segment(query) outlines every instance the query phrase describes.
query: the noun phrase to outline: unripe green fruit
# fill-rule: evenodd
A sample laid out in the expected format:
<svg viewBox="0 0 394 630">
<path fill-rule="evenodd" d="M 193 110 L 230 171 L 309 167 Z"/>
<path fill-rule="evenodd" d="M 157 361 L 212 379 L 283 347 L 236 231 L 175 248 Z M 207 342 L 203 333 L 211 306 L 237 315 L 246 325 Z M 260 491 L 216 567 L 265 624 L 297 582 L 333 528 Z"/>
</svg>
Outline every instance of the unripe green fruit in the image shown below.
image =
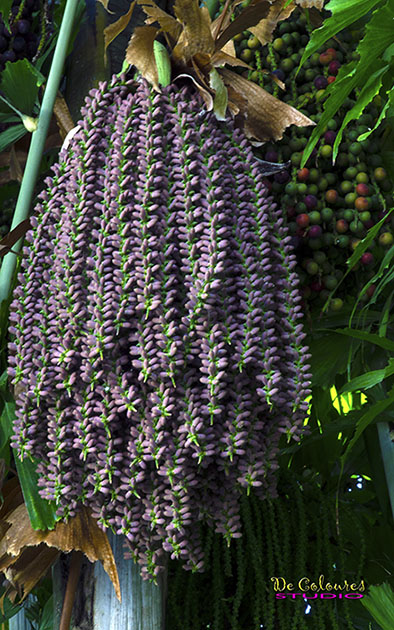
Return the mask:
<svg viewBox="0 0 394 630">
<path fill-rule="evenodd" d="M 308 83 L 309 82 L 313 81 L 316 75 L 316 71 L 312 69 L 307 69 L 305 72 L 305 79 Z"/>
<path fill-rule="evenodd" d="M 344 249 L 348 247 L 350 240 L 348 236 L 343 234 L 337 238 L 336 241 L 337 245 L 342 249 Z"/>
<path fill-rule="evenodd" d="M 327 123 L 327 129 L 329 130 L 333 130 L 333 131 L 337 130 L 338 126 L 338 124 L 336 120 L 334 119 L 330 119 Z"/>
<path fill-rule="evenodd" d="M 307 189 L 307 193 L 310 195 L 318 196 L 319 190 L 318 186 L 315 185 L 317 184 L 310 184 Z"/>
<path fill-rule="evenodd" d="M 315 210 L 309 213 L 309 219 L 311 224 L 320 224 L 322 220 L 319 212 Z"/>
<path fill-rule="evenodd" d="M 340 189 L 342 193 L 346 194 L 352 191 L 353 189 L 353 184 L 352 182 L 348 180 L 343 180 L 340 185 Z"/>
<path fill-rule="evenodd" d="M 315 168 L 311 168 L 309 172 L 309 181 L 312 183 L 316 183 L 320 180 L 321 176 L 320 172 Z"/>
<path fill-rule="evenodd" d="M 349 210 L 344 210 L 343 215 L 343 217 L 346 221 L 351 222 L 353 219 L 355 214 L 353 210 L 347 209 Z"/>
<path fill-rule="evenodd" d="M 363 231 L 364 228 L 361 222 L 356 219 L 350 223 L 349 228 L 352 233 L 357 234 Z"/>
<path fill-rule="evenodd" d="M 279 52 L 279 51 L 283 50 L 284 46 L 284 42 L 283 38 L 277 38 L 273 41 L 272 45 L 275 51 Z"/>
<path fill-rule="evenodd" d="M 367 173 L 363 172 L 358 172 L 356 176 L 356 181 L 358 185 L 360 183 L 367 184 L 369 180 L 369 177 Z"/>
<path fill-rule="evenodd" d="M 332 155 L 332 146 L 330 145 L 323 145 L 320 150 L 320 153 L 322 157 L 327 159 L 331 157 Z"/>
<path fill-rule="evenodd" d="M 314 275 L 318 274 L 319 270 L 319 268 L 318 264 L 314 261 L 313 262 L 312 260 L 307 263 L 306 270 L 309 275 Z"/>
<path fill-rule="evenodd" d="M 389 246 L 393 244 L 394 240 L 393 234 L 389 232 L 385 232 L 380 235 L 378 240 L 380 245 L 385 247 Z"/>
<path fill-rule="evenodd" d="M 314 261 L 320 265 L 324 263 L 325 263 L 327 256 L 326 258 L 326 254 L 322 251 L 315 251 L 313 255 L 313 259 L 316 260 Z"/>
<path fill-rule="evenodd" d="M 357 193 L 353 192 L 346 194 L 345 199 L 345 204 L 349 207 L 353 207 L 355 202 L 357 198 Z"/>
<path fill-rule="evenodd" d="M 321 210 L 321 217 L 324 222 L 328 222 L 329 221 L 333 218 L 334 214 L 333 210 L 330 208 L 326 207 Z"/>
<path fill-rule="evenodd" d="M 359 217 L 362 222 L 365 223 L 371 220 L 371 213 L 368 211 L 364 211 L 359 214 Z"/>
<path fill-rule="evenodd" d="M 325 175 L 325 177 L 327 180 L 329 186 L 333 186 L 335 185 L 337 181 L 337 177 L 335 173 L 329 172 L 328 171 Z"/>
<path fill-rule="evenodd" d="M 365 172 L 369 170 L 367 165 L 365 162 L 359 161 L 356 166 L 357 170 L 357 172 Z"/>
<path fill-rule="evenodd" d="M 318 250 L 322 248 L 323 244 L 322 239 L 320 238 L 310 238 L 308 242 L 310 248 L 314 250 Z"/>
<path fill-rule="evenodd" d="M 295 166 L 299 166 L 301 162 L 302 158 L 302 154 L 298 152 L 296 152 L 292 154 L 291 159 L 291 163 Z"/>
<path fill-rule="evenodd" d="M 318 186 L 318 190 L 322 192 L 323 192 L 327 189 L 329 184 L 326 178 L 323 178 L 319 181 Z"/>
<path fill-rule="evenodd" d="M 296 185 L 297 187 L 297 191 L 299 195 L 304 195 L 306 194 L 308 190 L 308 186 L 304 183 L 301 182 Z"/>
<path fill-rule="evenodd" d="M 289 195 L 294 196 L 297 194 L 298 190 L 297 184 L 294 182 L 289 182 L 285 187 L 285 192 Z"/>
<path fill-rule="evenodd" d="M 290 58 L 286 58 L 282 60 L 280 64 L 280 68 L 285 72 L 288 73 L 292 71 L 294 67 L 294 63 Z"/>
<path fill-rule="evenodd" d="M 331 300 L 330 305 L 330 310 L 333 310 L 331 311 L 336 312 L 340 311 L 343 307 L 343 300 L 339 298 L 335 298 Z"/>
<path fill-rule="evenodd" d="M 338 280 L 332 275 L 327 275 L 322 278 L 324 286 L 330 291 L 331 291 L 337 286 L 338 282 Z"/>
<path fill-rule="evenodd" d="M 254 53 L 250 48 L 246 48 L 240 52 L 240 58 L 244 61 L 248 63 L 251 62 L 254 57 Z"/>
<path fill-rule="evenodd" d="M 362 150 L 362 146 L 358 143 L 356 142 L 352 142 L 349 148 L 349 150 L 352 154 L 356 156 L 360 154 Z"/>
<path fill-rule="evenodd" d="M 358 173 L 356 167 L 352 166 L 348 168 L 347 168 L 344 174 L 345 178 L 349 180 L 351 180 L 357 177 Z"/>
<path fill-rule="evenodd" d="M 248 39 L 248 46 L 250 49 L 254 49 L 258 47 L 261 44 L 256 36 L 253 36 Z"/>
</svg>

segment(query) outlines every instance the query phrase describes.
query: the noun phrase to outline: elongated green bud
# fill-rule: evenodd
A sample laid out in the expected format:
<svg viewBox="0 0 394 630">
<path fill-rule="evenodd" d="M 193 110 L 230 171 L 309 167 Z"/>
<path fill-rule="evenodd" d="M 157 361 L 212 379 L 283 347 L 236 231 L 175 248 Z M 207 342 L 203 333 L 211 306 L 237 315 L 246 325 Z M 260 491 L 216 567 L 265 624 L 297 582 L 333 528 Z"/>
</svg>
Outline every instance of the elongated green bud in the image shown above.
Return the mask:
<svg viewBox="0 0 394 630">
<path fill-rule="evenodd" d="M 169 85 L 171 81 L 171 64 L 169 54 L 165 46 L 160 42 L 155 40 L 153 49 L 158 72 L 158 81 L 160 86 L 165 87 Z"/>
</svg>

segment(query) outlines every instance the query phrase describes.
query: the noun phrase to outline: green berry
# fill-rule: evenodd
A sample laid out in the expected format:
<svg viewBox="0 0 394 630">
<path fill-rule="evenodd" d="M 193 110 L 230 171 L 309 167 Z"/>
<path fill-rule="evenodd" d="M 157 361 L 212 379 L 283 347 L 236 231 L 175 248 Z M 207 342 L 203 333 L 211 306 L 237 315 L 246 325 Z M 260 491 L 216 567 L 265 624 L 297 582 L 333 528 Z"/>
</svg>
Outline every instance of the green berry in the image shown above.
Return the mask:
<svg viewBox="0 0 394 630">
<path fill-rule="evenodd" d="M 358 196 L 356 192 L 351 192 L 345 195 L 345 202 L 348 207 L 353 207 L 356 199 L 357 199 Z"/>
<path fill-rule="evenodd" d="M 313 255 L 313 257 L 314 261 L 320 265 L 324 263 L 325 263 L 326 259 L 327 258 L 325 253 L 322 251 L 315 251 Z"/>
<path fill-rule="evenodd" d="M 296 152 L 292 154 L 291 159 L 291 163 L 295 166 L 299 166 L 301 162 L 302 158 L 302 154 L 298 152 Z"/>
<path fill-rule="evenodd" d="M 310 184 L 307 189 L 307 193 L 310 195 L 318 196 L 319 190 L 318 186 L 315 185 L 317 184 Z"/>
<path fill-rule="evenodd" d="M 309 213 L 310 224 L 320 224 L 321 222 L 322 221 L 320 212 L 319 212 L 315 210 Z"/>
<path fill-rule="evenodd" d="M 319 272 L 319 268 L 318 264 L 314 261 L 311 260 L 310 262 L 309 260 L 306 266 L 306 270 L 309 275 L 315 275 Z"/>
<path fill-rule="evenodd" d="M 256 36 L 253 36 L 248 39 L 248 46 L 250 49 L 254 49 L 258 47 L 261 44 Z"/>
<path fill-rule="evenodd" d="M 283 50 L 285 42 L 284 41 L 282 38 L 277 38 L 273 41 L 272 45 L 275 51 L 279 52 L 282 50 Z"/>
<path fill-rule="evenodd" d="M 330 308 L 333 312 L 337 312 L 341 310 L 343 307 L 343 300 L 339 298 L 335 298 L 331 300 L 330 304 Z"/>
<path fill-rule="evenodd" d="M 326 207 L 321 210 L 321 217 L 324 222 L 328 222 L 333 218 L 334 214 L 333 210 L 330 208 Z"/>
<path fill-rule="evenodd" d="M 356 176 L 356 182 L 358 183 L 362 183 L 367 184 L 369 180 L 369 177 L 367 173 L 365 172 L 358 172 Z"/>
<path fill-rule="evenodd" d="M 285 188 L 285 192 L 289 195 L 294 196 L 297 194 L 298 188 L 297 184 L 294 182 L 290 182 L 286 184 Z"/>
<path fill-rule="evenodd" d="M 294 63 L 290 58 L 286 58 L 282 60 L 280 64 L 280 68 L 285 72 L 288 73 L 292 71 L 294 67 Z"/>
<path fill-rule="evenodd" d="M 334 275 L 327 275 L 322 278 L 325 288 L 331 291 L 337 286 L 338 282 Z"/>
<path fill-rule="evenodd" d="M 347 248 L 349 244 L 350 240 L 348 236 L 343 234 L 339 236 L 338 236 L 336 240 L 337 245 L 342 249 Z"/>
<path fill-rule="evenodd" d="M 357 170 L 355 167 L 351 166 L 352 167 L 347 168 L 345 172 L 344 173 L 345 178 L 348 180 L 353 180 L 357 175 Z"/>
<path fill-rule="evenodd" d="M 312 183 L 316 183 L 320 180 L 321 176 L 320 172 L 316 168 L 312 168 L 309 172 L 309 181 Z"/>
</svg>

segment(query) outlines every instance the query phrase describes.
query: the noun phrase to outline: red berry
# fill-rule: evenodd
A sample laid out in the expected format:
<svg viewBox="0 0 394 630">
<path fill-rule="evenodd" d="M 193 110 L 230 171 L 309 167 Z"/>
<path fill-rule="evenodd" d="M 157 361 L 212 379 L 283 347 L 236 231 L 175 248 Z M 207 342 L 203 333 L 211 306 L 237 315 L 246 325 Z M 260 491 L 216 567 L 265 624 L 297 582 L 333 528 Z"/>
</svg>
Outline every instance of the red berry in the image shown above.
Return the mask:
<svg viewBox="0 0 394 630">
<path fill-rule="evenodd" d="M 309 218 L 308 214 L 304 213 L 301 214 L 296 217 L 296 221 L 297 225 L 301 228 L 305 228 L 308 227 L 309 223 Z"/>
<path fill-rule="evenodd" d="M 348 231 L 348 224 L 346 220 L 342 219 L 341 219 L 336 222 L 336 229 L 338 233 L 342 234 Z"/>
<path fill-rule="evenodd" d="M 329 74 L 332 75 L 336 76 L 341 65 L 338 60 L 335 60 L 331 61 L 328 67 Z"/>
<path fill-rule="evenodd" d="M 302 169 L 298 170 L 297 175 L 297 177 L 298 181 L 302 182 L 306 182 L 308 180 L 309 176 L 309 169 L 305 167 Z"/>
<path fill-rule="evenodd" d="M 370 252 L 365 252 L 361 257 L 361 263 L 366 266 L 372 265 L 374 261 L 374 257 L 372 253 Z"/>
<path fill-rule="evenodd" d="M 319 59 L 320 63 L 323 65 L 329 65 L 330 62 L 334 59 L 331 54 L 327 53 L 328 52 L 324 52 L 320 54 Z"/>
<path fill-rule="evenodd" d="M 369 186 L 364 183 L 358 183 L 356 187 L 356 191 L 359 196 L 361 196 L 365 197 L 369 195 Z"/>
<path fill-rule="evenodd" d="M 310 228 L 309 233 L 309 237 L 312 238 L 319 238 L 322 234 L 322 228 L 318 225 L 314 225 Z"/>
<path fill-rule="evenodd" d="M 328 189 L 325 194 L 325 198 L 328 203 L 335 203 L 337 200 L 338 196 L 338 192 L 334 189 Z"/>
<path fill-rule="evenodd" d="M 327 77 L 327 82 L 329 85 L 333 83 L 336 79 L 336 77 L 331 75 Z"/>
<path fill-rule="evenodd" d="M 311 290 L 315 292 L 319 292 L 323 290 L 324 288 L 324 287 L 321 282 L 320 283 L 317 279 L 316 281 L 313 281 L 310 285 Z"/>
<path fill-rule="evenodd" d="M 369 200 L 365 197 L 357 197 L 354 203 L 356 209 L 361 212 L 368 210 L 370 206 Z"/>
<path fill-rule="evenodd" d="M 326 53 L 331 55 L 333 59 L 336 59 L 337 52 L 336 51 L 334 48 L 330 47 L 325 51 Z"/>
</svg>

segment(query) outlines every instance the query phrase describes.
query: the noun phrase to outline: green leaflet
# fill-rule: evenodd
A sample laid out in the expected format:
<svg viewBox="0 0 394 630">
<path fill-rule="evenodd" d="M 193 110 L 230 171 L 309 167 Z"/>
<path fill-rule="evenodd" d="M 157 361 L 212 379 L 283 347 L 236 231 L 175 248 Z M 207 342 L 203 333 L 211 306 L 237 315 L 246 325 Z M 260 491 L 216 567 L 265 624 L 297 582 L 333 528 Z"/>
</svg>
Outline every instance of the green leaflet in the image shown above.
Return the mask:
<svg viewBox="0 0 394 630">
<path fill-rule="evenodd" d="M 325 10 L 331 11 L 332 15 L 328 18 L 320 28 L 313 31 L 311 38 L 305 49 L 303 56 L 300 63 L 300 66 L 331 37 L 334 36 L 349 25 L 353 23 L 373 9 L 381 0 L 332 0 L 325 6 Z"/>
<path fill-rule="evenodd" d="M 342 387 L 339 393 L 343 394 L 344 393 L 351 392 L 363 389 L 368 389 L 382 382 L 386 378 L 394 374 L 394 359 L 390 359 L 388 364 L 385 368 L 377 370 L 370 371 L 360 376 L 356 377 L 350 381 Z"/>
<path fill-rule="evenodd" d="M 342 474 L 345 462 L 350 452 L 364 431 L 371 423 L 388 409 L 394 402 L 394 386 L 390 391 L 385 399 L 372 404 L 366 412 L 362 414 L 356 424 L 356 429 L 352 438 L 348 444 L 344 453 L 341 457 L 341 476 Z"/>
<path fill-rule="evenodd" d="M 335 332 L 341 335 L 344 335 L 372 343 L 392 352 L 394 351 L 394 342 L 388 339 L 375 334 L 364 331 L 349 328 L 345 329 L 336 329 Z"/>
<path fill-rule="evenodd" d="M 39 87 L 45 82 L 45 77 L 26 59 L 13 62 L 7 62 L 1 76 L 0 87 L 4 95 L 14 108 L 28 115 L 32 115 L 37 100 Z"/>
<path fill-rule="evenodd" d="M 9 20 L 11 9 L 13 2 L 13 0 L 1 0 L 0 7 L 0 11 L 2 15 L 2 19 L 8 30 L 9 28 Z"/>
<path fill-rule="evenodd" d="M 10 127 L 1 133 L 0 134 L 0 153 L 6 149 L 15 142 L 25 135 L 28 132 L 23 124 L 13 125 L 15 126 Z"/>
<path fill-rule="evenodd" d="M 378 586 L 374 585 L 369 588 L 368 594 L 361 599 L 361 603 L 369 612 L 375 620 L 379 623 L 383 630 L 391 630 L 394 626 L 394 593 L 389 584 L 388 583 L 384 583 Z"/>
</svg>

